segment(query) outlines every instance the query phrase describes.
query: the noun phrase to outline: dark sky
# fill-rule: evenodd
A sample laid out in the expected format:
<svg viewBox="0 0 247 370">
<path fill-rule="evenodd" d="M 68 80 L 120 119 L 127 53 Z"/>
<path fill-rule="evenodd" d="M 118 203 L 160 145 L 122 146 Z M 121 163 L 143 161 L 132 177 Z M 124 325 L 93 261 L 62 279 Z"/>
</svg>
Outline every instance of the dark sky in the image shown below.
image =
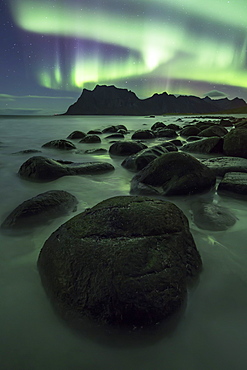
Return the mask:
<svg viewBox="0 0 247 370">
<path fill-rule="evenodd" d="M 97 84 L 113 85 L 134 91 L 138 97 L 143 98 L 165 91 L 172 94 L 196 95 L 202 97 L 206 95 L 216 98 L 227 96 L 231 99 L 237 96 L 247 100 L 247 0 L 144 0 L 140 1 L 100 0 L 1 0 L 0 11 L 1 22 L 0 91 L 0 114 L 48 114 L 61 113 L 67 110 L 68 106 L 77 100 L 83 88 L 93 89 Z"/>
</svg>

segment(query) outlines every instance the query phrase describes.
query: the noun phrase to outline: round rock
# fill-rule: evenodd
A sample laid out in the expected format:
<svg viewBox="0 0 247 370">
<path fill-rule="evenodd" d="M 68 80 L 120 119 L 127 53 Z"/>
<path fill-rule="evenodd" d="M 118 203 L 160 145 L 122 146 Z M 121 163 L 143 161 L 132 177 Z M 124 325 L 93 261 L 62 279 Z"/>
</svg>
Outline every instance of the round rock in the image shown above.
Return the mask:
<svg viewBox="0 0 247 370">
<path fill-rule="evenodd" d="M 145 197 L 138 197 L 120 196 L 105 200 L 94 207 L 74 217 L 63 225 L 51 235 L 45 243 L 40 253 L 38 261 L 38 267 L 44 287 L 58 310 L 66 319 L 79 320 L 87 318 L 102 324 L 136 326 L 155 324 L 177 311 L 184 302 L 187 290 L 186 286 L 188 279 L 197 275 L 201 267 L 201 259 L 189 229 L 188 221 L 181 210 L 172 203 Z"/>
</svg>

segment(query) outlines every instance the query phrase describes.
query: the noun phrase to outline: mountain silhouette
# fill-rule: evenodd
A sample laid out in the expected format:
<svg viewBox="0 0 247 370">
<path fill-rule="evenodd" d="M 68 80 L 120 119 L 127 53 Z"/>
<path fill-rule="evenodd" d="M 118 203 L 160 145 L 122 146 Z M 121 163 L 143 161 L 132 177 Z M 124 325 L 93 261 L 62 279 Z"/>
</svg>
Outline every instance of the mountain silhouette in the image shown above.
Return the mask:
<svg viewBox="0 0 247 370">
<path fill-rule="evenodd" d="M 235 111 L 242 113 L 247 112 L 247 103 L 242 99 L 237 98 L 230 100 L 226 98 L 214 100 L 209 97 L 201 98 L 194 96 L 177 96 L 168 94 L 165 92 L 158 94 L 157 93 L 150 97 L 145 99 L 139 99 L 134 92 L 129 90 L 115 87 L 116 86 L 97 85 L 93 90 L 83 89 L 82 94 L 74 104 L 72 104 L 64 114 L 67 115 L 152 115 L 175 114 L 191 114 L 224 113 L 226 110 L 228 114 Z"/>
</svg>

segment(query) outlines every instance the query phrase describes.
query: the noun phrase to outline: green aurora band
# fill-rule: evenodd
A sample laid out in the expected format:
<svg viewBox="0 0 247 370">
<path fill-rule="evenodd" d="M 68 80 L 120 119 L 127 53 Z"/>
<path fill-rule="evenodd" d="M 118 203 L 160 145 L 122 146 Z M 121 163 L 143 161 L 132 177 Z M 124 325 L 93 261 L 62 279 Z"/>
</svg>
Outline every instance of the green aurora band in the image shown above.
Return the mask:
<svg viewBox="0 0 247 370">
<path fill-rule="evenodd" d="M 247 25 L 245 17 L 247 5 L 245 0 L 234 1 L 216 0 L 199 1 L 193 0 L 143 0 L 136 3 L 140 4 L 131 12 L 132 1 L 124 1 L 125 6 L 118 11 L 116 7 L 110 10 L 102 4 L 101 8 L 83 4 L 83 2 L 55 1 L 11 0 L 11 8 L 14 19 L 18 26 L 26 31 L 43 35 L 51 35 L 59 37 L 69 37 L 74 40 L 90 40 L 124 48 L 129 51 L 124 58 L 111 58 L 107 61 L 100 52 L 89 56 L 84 50 L 76 49 L 74 55 L 70 55 L 70 74 L 65 76 L 62 72 L 62 64 L 63 56 L 54 50 L 54 69 L 48 69 L 42 64 L 37 66 L 36 77 L 42 86 L 53 89 L 80 89 L 88 84 L 106 83 L 133 78 L 144 79 L 149 87 L 147 92 L 157 92 L 157 88 L 151 83 L 152 79 L 166 81 L 168 88 L 170 80 L 185 80 L 177 93 L 190 92 L 190 86 L 184 87 L 186 81 L 195 81 L 207 83 L 247 88 L 246 58 L 247 38 Z M 164 21 L 162 17 L 167 17 L 166 10 L 167 5 L 178 15 L 179 20 L 171 17 L 170 21 Z M 189 25 L 194 18 L 199 25 L 199 33 Z M 215 24 L 219 26 L 217 32 L 209 31 Z M 110 5 L 113 1 L 108 0 L 103 3 Z"/>
</svg>

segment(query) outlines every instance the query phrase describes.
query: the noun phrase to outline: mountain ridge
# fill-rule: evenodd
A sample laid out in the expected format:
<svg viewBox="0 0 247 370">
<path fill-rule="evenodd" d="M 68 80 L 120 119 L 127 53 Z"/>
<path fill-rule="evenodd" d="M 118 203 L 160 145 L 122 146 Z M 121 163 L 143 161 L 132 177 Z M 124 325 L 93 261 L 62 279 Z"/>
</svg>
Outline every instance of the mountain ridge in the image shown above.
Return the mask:
<svg viewBox="0 0 247 370">
<path fill-rule="evenodd" d="M 76 102 L 70 106 L 63 115 L 150 115 L 177 114 L 217 114 L 226 112 L 229 113 L 236 111 L 242 110 L 247 113 L 247 104 L 244 100 L 237 97 L 231 100 L 227 98 L 214 100 L 209 97 L 201 98 L 191 95 L 181 95 L 177 96 L 164 92 L 160 94 L 156 93 L 150 97 L 143 99 L 139 99 L 133 91 L 126 89 L 118 88 L 113 85 L 96 85 L 93 90 L 84 89 Z"/>
</svg>

